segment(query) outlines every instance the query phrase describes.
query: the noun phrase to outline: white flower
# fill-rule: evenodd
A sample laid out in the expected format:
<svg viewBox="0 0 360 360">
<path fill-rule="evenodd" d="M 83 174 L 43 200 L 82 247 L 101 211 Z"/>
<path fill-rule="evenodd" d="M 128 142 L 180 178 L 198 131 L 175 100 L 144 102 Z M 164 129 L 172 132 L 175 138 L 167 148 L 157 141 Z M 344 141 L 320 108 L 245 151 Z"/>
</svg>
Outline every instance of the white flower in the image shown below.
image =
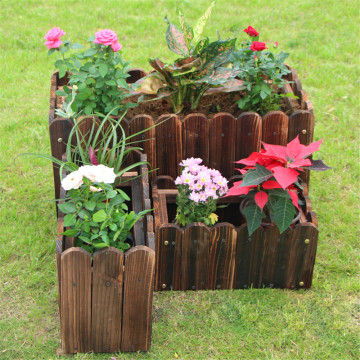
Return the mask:
<svg viewBox="0 0 360 360">
<path fill-rule="evenodd" d="M 104 165 L 100 164 L 101 165 L 89 165 L 81 166 L 78 171 L 84 176 L 88 178 L 90 181 L 95 182 L 102 182 L 107 184 L 111 184 L 115 182 L 116 175 L 113 168 L 110 168 Z"/>
<path fill-rule="evenodd" d="M 93 186 L 91 186 L 89 187 L 90 191 L 94 192 L 98 192 L 103 190 L 101 188 L 97 188 Z"/>
<path fill-rule="evenodd" d="M 83 176 L 79 171 L 76 171 L 72 172 L 68 175 L 62 180 L 61 185 L 65 190 L 78 189 L 83 183 Z"/>
</svg>

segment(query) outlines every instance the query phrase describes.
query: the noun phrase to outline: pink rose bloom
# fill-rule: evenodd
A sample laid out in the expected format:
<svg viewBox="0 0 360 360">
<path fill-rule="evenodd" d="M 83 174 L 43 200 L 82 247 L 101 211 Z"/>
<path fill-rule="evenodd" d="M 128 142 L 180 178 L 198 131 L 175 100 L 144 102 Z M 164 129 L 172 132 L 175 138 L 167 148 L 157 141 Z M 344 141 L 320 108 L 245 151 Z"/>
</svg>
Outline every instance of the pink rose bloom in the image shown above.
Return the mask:
<svg viewBox="0 0 360 360">
<path fill-rule="evenodd" d="M 61 37 L 66 33 L 58 27 L 56 27 L 52 29 L 48 31 L 48 32 L 44 37 L 47 41 L 43 44 L 46 45 L 48 49 L 55 48 L 59 48 L 62 42 L 60 38 Z"/>
<path fill-rule="evenodd" d="M 122 47 L 122 46 L 118 41 L 117 35 L 114 31 L 107 29 L 103 29 L 105 30 L 101 30 L 95 34 L 96 40 L 95 38 L 94 43 L 98 44 L 102 44 L 106 46 L 112 45 L 111 46 L 112 50 L 115 52 L 119 51 Z"/>
</svg>

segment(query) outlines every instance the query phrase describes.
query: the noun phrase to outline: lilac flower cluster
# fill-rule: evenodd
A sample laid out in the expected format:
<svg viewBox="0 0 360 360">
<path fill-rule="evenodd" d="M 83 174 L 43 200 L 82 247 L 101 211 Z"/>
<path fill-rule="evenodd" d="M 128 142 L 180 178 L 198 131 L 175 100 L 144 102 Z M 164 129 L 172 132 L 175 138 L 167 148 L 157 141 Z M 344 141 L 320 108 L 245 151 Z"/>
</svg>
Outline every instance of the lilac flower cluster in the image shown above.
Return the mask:
<svg viewBox="0 0 360 360">
<path fill-rule="evenodd" d="M 179 165 L 183 167 L 182 173 L 175 181 L 175 185 L 183 185 L 187 186 L 190 193 L 189 195 L 189 199 L 197 203 L 202 202 L 206 202 L 209 198 L 216 199 L 226 194 L 228 190 L 227 179 L 222 176 L 220 172 L 214 169 L 210 169 L 203 165 L 199 165 L 202 163 L 202 159 L 198 158 L 189 158 L 182 161 Z"/>
</svg>

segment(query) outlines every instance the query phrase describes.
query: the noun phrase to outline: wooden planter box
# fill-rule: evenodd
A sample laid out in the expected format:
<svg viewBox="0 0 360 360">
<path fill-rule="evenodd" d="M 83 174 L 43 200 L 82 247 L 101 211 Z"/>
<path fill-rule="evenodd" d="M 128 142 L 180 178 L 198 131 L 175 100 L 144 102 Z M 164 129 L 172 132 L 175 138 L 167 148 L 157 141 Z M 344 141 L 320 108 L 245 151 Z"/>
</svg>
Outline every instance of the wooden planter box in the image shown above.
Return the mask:
<svg viewBox="0 0 360 360">
<path fill-rule="evenodd" d="M 122 122 L 128 135 L 160 123 L 165 119 L 169 119 L 145 133 L 136 137 L 153 167 L 159 169 L 152 175 L 169 175 L 174 178 L 179 175 L 180 169 L 178 165 L 182 159 L 190 157 L 199 157 L 203 159 L 205 165 L 220 171 L 222 175 L 228 178 L 235 174 L 234 161 L 247 157 L 251 152 L 260 150 L 261 140 L 272 144 L 285 145 L 299 135 L 301 144 L 308 145 L 313 141 L 314 121 L 312 104 L 308 99 L 295 70 L 291 69 L 291 73 L 286 78 L 294 83 L 285 85 L 282 91 L 286 93 L 293 92 L 299 99 L 286 98 L 286 113 L 279 111 L 270 112 L 262 117 L 254 112 L 244 112 L 237 118 L 226 112 L 219 113 L 210 119 L 199 113 L 190 114 L 181 120 L 177 115 L 165 114 L 155 119 L 145 113 L 129 118 Z M 51 82 L 49 122 L 52 155 L 58 158 L 64 152 L 69 133 L 73 125 L 70 120 L 57 117 L 54 111 L 57 107 L 57 98 L 54 93 L 58 87 L 66 84 L 67 80 L 58 78 L 58 73 L 56 72 L 52 75 Z M 142 69 L 134 69 L 129 72 L 128 82 L 134 82 L 146 74 Z M 302 180 L 309 181 L 308 171 Z M 141 103 L 139 107 L 141 113 Z"/>
<path fill-rule="evenodd" d="M 168 186 L 172 183 L 168 177 L 160 177 L 154 179 L 152 188 L 155 226 L 156 267 L 155 282 L 155 291 L 171 290 L 234 289 L 272 287 L 294 289 L 311 287 L 313 270 L 316 252 L 318 235 L 317 219 L 315 214 L 312 210 L 307 188 L 304 188 L 303 199 L 306 204 L 303 208 L 303 214 L 299 222 L 280 235 L 277 227 L 273 225 L 264 228 L 260 228 L 249 237 L 246 224 L 239 211 L 240 198 L 232 199 L 228 207 L 217 211 L 221 222 L 210 228 L 200 223 L 193 223 L 184 228 L 172 224 L 176 211 L 176 205 L 175 201 L 177 190 Z M 221 199 L 222 203 L 229 199 Z"/>
<path fill-rule="evenodd" d="M 136 223 L 133 231 L 135 246 L 124 254 L 116 248 L 106 248 L 96 252 L 93 256 L 82 248 L 73 247 L 74 238 L 58 235 L 56 241 L 56 250 L 58 285 L 58 294 L 61 328 L 61 353 L 93 352 L 147 351 L 150 347 L 151 338 L 152 306 L 154 279 L 155 255 L 154 250 L 145 245 L 154 247 L 153 222 L 152 216 L 148 215 L 141 221 Z M 144 176 L 123 184 L 122 189 L 128 193 L 132 198 L 131 208 L 137 212 L 141 210 L 150 208 L 149 192 L 146 172 Z M 58 233 L 64 232 L 63 219 L 64 215 L 59 211 L 58 220 Z M 125 173 L 122 180 L 127 180 L 138 173 Z M 138 168 L 139 173 L 144 172 L 144 165 Z M 65 193 L 62 189 L 60 198 L 64 198 Z"/>
</svg>

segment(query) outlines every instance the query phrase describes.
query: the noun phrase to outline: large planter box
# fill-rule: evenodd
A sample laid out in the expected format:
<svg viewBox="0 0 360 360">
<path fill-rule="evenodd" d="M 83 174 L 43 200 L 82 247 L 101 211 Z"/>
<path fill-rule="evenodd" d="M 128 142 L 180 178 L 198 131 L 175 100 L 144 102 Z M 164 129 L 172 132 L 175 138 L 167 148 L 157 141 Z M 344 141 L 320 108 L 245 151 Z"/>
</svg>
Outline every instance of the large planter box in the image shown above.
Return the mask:
<svg viewBox="0 0 360 360">
<path fill-rule="evenodd" d="M 258 113 L 246 112 L 241 114 L 236 118 L 229 113 L 225 112 L 218 113 L 211 118 L 199 113 L 190 114 L 183 118 L 173 114 L 163 114 L 156 119 L 142 112 L 142 104 L 137 109 L 138 115 L 126 119 L 123 123 L 127 134 L 134 134 L 141 130 L 159 124 L 147 132 L 136 137 L 153 167 L 159 169 L 151 175 L 169 175 L 174 178 L 179 175 L 180 169 L 178 165 L 181 160 L 190 157 L 201 157 L 204 161 L 204 165 L 217 169 L 226 177 L 230 178 L 234 173 L 234 161 L 241 159 L 260 149 L 261 141 L 273 144 L 284 145 L 299 135 L 300 142 L 306 146 L 313 141 L 314 121 L 312 105 L 302 87 L 295 70 L 291 69 L 291 73 L 287 77 L 291 84 L 286 84 L 282 90 L 285 93 L 294 93 L 299 99 L 286 98 L 285 112 L 279 111 L 270 112 L 261 117 Z M 52 155 L 58 158 L 65 151 L 65 147 L 72 124 L 70 120 L 56 117 L 54 111 L 58 106 L 58 98 L 55 94 L 56 89 L 67 82 L 67 78 L 59 79 L 56 71 L 51 80 L 49 123 Z M 128 82 L 134 82 L 146 74 L 142 69 L 135 69 L 129 72 Z M 302 178 L 308 183 L 308 173 Z"/>
<path fill-rule="evenodd" d="M 240 198 L 232 199 L 228 207 L 217 211 L 220 220 L 218 224 L 210 228 L 200 223 L 193 223 L 184 228 L 172 224 L 176 211 L 176 198 L 177 190 L 171 187 L 171 179 L 167 177 L 154 178 L 152 188 L 153 192 L 155 231 L 156 265 L 155 291 L 172 290 L 235 289 L 270 287 L 294 289 L 311 287 L 313 270 L 317 246 L 318 232 L 316 215 L 312 211 L 310 200 L 305 186 L 302 199 L 305 203 L 300 221 L 280 235 L 278 228 L 274 225 L 260 228 L 249 237 L 246 225 L 240 214 L 239 208 Z M 220 199 L 223 204 L 227 199 Z"/>
<path fill-rule="evenodd" d="M 153 222 L 153 216 L 149 215 L 135 224 L 133 231 L 135 246 L 124 254 L 116 248 L 105 248 L 92 255 L 81 248 L 73 247 L 74 239 L 61 235 L 57 236 L 56 249 L 58 285 L 58 295 L 61 329 L 61 353 L 93 352 L 145 351 L 149 349 L 151 341 L 152 304 L 154 281 L 155 253 L 149 246 L 154 247 Z M 131 208 L 136 212 L 150 208 L 149 192 L 146 173 L 141 165 L 137 172 L 125 173 L 123 177 L 124 181 L 132 178 L 141 172 L 144 176 L 124 183 L 122 189 L 128 193 L 132 199 Z M 58 220 L 58 233 L 64 232 L 63 214 L 59 211 Z M 66 194 L 61 190 L 61 199 Z"/>
</svg>

